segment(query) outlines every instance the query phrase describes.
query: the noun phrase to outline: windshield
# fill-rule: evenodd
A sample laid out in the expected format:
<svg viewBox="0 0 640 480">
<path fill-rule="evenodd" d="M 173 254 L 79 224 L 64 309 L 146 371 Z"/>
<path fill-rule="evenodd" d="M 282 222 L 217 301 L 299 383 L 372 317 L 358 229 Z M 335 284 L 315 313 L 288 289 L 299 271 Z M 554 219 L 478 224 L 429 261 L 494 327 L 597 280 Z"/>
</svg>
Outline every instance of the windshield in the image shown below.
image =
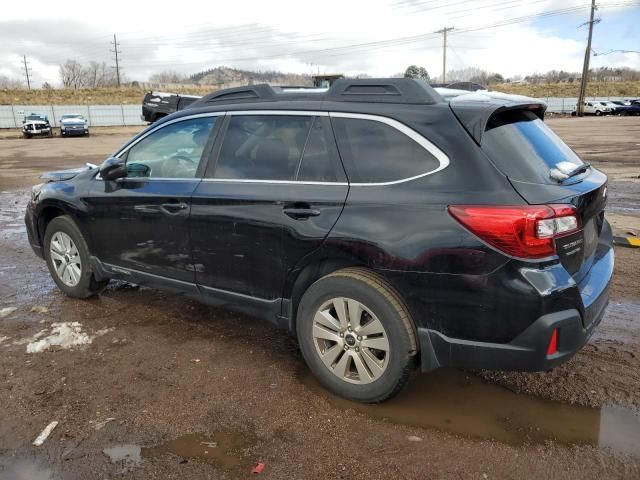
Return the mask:
<svg viewBox="0 0 640 480">
<path fill-rule="evenodd" d="M 66 115 L 62 115 L 61 119 L 63 120 L 66 119 L 83 119 L 82 115 L 76 114 L 70 114 Z"/>
<path fill-rule="evenodd" d="M 512 110 L 495 115 L 490 120 L 482 139 L 482 149 L 496 165 L 504 173 L 511 179 L 533 183 L 555 184 L 567 178 L 568 174 L 577 167 L 584 164 L 574 151 L 569 147 L 533 112 L 526 110 Z"/>
</svg>

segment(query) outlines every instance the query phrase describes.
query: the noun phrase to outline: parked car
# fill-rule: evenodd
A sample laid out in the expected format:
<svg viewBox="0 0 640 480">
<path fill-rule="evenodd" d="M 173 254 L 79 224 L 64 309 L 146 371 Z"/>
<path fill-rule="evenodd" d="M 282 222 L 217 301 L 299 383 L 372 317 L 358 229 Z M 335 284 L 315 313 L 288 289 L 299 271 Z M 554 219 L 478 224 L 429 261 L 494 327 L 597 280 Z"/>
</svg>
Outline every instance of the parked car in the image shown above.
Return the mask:
<svg viewBox="0 0 640 480">
<path fill-rule="evenodd" d="M 143 99 L 141 120 L 152 123 L 170 114 L 183 109 L 201 97 L 189 95 L 182 95 L 173 93 L 157 92 L 148 92 Z"/>
<path fill-rule="evenodd" d="M 584 115 L 593 115 L 600 116 L 604 115 L 611 114 L 611 108 L 607 106 L 600 104 L 603 102 L 595 101 L 585 101 L 584 104 L 583 111 Z M 575 116 L 576 114 L 575 108 L 571 115 Z"/>
<path fill-rule="evenodd" d="M 614 101 L 610 102 L 616 107 L 614 113 L 618 115 L 624 116 L 631 115 L 640 115 L 640 104 L 634 104 L 630 102 L 620 101 Z"/>
<path fill-rule="evenodd" d="M 87 120 L 80 114 L 66 114 L 61 116 L 60 121 L 60 132 L 61 136 L 80 136 L 89 135 L 89 129 Z"/>
<path fill-rule="evenodd" d="M 30 138 L 34 136 L 40 136 L 44 135 L 48 136 L 52 136 L 52 130 L 47 116 L 34 113 L 24 115 L 22 123 L 22 133 L 25 138 Z"/>
<path fill-rule="evenodd" d="M 25 218 L 30 244 L 37 255 L 45 259 L 56 285 L 69 296 L 83 298 L 99 293 L 110 279 L 122 279 L 178 292 L 269 320 L 296 335 L 306 363 L 324 386 L 341 396 L 364 402 L 380 402 L 399 392 L 416 366 L 425 371 L 445 367 L 546 371 L 568 360 L 584 345 L 604 316 L 614 259 L 611 228 L 603 216 L 607 197 L 607 177 L 577 156 L 543 121 L 546 105 L 531 98 L 478 92 L 452 96 L 448 102 L 426 83 L 411 79 L 339 79 L 326 91 L 304 91 L 260 85 L 217 91 L 148 127 L 97 167 L 47 174 L 45 183 L 33 187 Z"/>
</svg>

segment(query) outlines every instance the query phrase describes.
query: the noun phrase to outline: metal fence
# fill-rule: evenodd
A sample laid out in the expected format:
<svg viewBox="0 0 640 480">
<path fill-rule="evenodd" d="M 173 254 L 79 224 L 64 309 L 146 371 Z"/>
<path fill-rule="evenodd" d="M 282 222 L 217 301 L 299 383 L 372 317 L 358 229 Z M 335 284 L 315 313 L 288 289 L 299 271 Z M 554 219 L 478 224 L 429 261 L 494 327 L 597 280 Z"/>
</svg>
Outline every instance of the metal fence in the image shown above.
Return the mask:
<svg viewBox="0 0 640 480">
<path fill-rule="evenodd" d="M 22 124 L 24 114 L 34 113 L 47 115 L 52 125 L 58 127 L 61 116 L 67 114 L 82 114 L 88 121 L 90 126 L 133 126 L 147 124 L 141 118 L 141 105 L 122 105 L 0 105 L 0 128 L 19 128 Z M 543 97 L 539 98 L 548 104 L 547 113 L 570 113 L 576 109 L 577 97 Z M 585 101 L 603 101 L 622 100 L 624 97 L 587 97 Z"/>
<path fill-rule="evenodd" d="M 17 128 L 22 126 L 22 121 L 25 114 L 35 113 L 48 116 L 51 126 L 58 127 L 60 118 L 66 114 L 81 114 L 87 119 L 90 126 L 116 126 L 145 125 L 146 123 L 141 119 L 142 109 L 141 105 L 122 105 L 0 105 L 0 128 Z"/>
<path fill-rule="evenodd" d="M 547 102 L 547 113 L 570 113 L 575 111 L 578 99 L 578 97 L 541 97 L 538 99 Z M 584 101 L 613 101 L 624 100 L 625 97 L 611 97 L 586 97 Z"/>
</svg>

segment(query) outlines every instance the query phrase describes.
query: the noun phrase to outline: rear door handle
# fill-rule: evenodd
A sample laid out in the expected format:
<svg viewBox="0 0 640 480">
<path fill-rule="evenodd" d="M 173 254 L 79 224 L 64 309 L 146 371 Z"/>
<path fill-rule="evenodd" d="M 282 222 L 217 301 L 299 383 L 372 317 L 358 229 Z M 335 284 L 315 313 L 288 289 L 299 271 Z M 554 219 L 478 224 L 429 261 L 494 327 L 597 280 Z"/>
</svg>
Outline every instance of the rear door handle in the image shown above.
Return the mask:
<svg viewBox="0 0 640 480">
<path fill-rule="evenodd" d="M 319 216 L 320 214 L 320 210 L 308 207 L 304 208 L 294 207 L 286 207 L 282 210 L 286 215 L 294 219 L 299 220 L 304 220 L 310 217 Z"/>
<path fill-rule="evenodd" d="M 175 201 L 177 202 L 172 202 L 161 204 L 161 209 L 166 213 L 172 215 L 179 213 L 179 212 L 188 208 L 187 204 L 183 202 L 179 202 Z"/>
</svg>

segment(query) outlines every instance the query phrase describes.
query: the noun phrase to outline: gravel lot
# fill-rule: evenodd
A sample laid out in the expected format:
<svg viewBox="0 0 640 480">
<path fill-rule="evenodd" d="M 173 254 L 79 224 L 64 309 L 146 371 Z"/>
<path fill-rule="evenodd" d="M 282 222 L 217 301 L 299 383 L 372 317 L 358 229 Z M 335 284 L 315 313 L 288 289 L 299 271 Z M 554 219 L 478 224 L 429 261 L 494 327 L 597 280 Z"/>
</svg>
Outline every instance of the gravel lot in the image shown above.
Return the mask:
<svg viewBox="0 0 640 480">
<path fill-rule="evenodd" d="M 44 264 L 30 250 L 22 220 L 29 189 L 42 171 L 101 161 L 139 128 L 93 129 L 91 138 L 48 138 L 25 140 L 10 132 L 0 133 L 0 479 L 168 479 L 247 478 L 258 463 L 265 465 L 261 478 L 515 478 L 640 478 L 640 249 L 616 248 L 616 269 L 607 316 L 589 343 L 570 362 L 548 373 L 466 372 L 447 370 L 419 376 L 408 391 L 380 407 L 355 405 L 325 394 L 308 375 L 294 341 L 282 332 L 253 318 L 205 306 L 184 297 L 114 282 L 98 298 L 82 301 L 64 297 L 55 287 Z M 581 156 L 609 174 L 610 202 L 608 215 L 618 232 L 640 231 L 640 118 L 555 118 L 548 122 Z M 76 334 L 92 342 L 77 348 L 27 353 L 27 345 L 51 334 L 58 322 L 78 322 Z M 42 446 L 32 446 L 34 440 L 51 421 L 59 422 Z"/>
</svg>

